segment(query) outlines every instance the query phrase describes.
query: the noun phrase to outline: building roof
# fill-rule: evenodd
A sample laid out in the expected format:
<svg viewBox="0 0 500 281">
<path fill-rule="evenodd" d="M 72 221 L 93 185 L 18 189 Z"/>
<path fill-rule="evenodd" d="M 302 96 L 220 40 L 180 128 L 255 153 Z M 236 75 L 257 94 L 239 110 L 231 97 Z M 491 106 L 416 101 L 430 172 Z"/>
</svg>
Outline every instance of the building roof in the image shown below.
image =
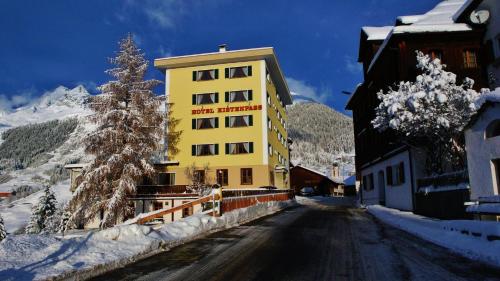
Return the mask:
<svg viewBox="0 0 500 281">
<path fill-rule="evenodd" d="M 297 165 L 293 167 L 292 166 L 291 170 L 298 168 L 300 168 L 308 171 L 318 175 L 325 178 L 326 179 L 337 184 L 341 184 L 342 182 L 331 178 L 326 175 L 323 173 L 314 169 L 310 168 L 301 165 Z"/>
<path fill-rule="evenodd" d="M 364 26 L 366 27 L 362 27 L 362 31 L 367 35 L 367 39 L 368 41 L 377 40 L 384 40 L 388 37 L 387 36 L 391 31 L 393 27 L 394 26 L 384 26 L 380 27 Z"/>
<path fill-rule="evenodd" d="M 163 58 L 158 58 L 154 60 L 154 67 L 161 69 L 171 69 L 187 67 L 211 65 L 216 64 L 250 61 L 261 60 L 265 60 L 274 82 L 277 88 L 278 92 L 282 98 L 284 103 L 288 105 L 292 103 L 292 98 L 284 75 L 282 71 L 273 47 L 264 47 L 262 48 L 257 48 L 236 50 L 230 51 L 205 53 L 199 54 L 179 56 L 175 56 Z"/>
<path fill-rule="evenodd" d="M 468 24 L 455 22 L 453 18 L 456 13 L 466 4 L 466 0 L 444 0 L 432 9 L 424 14 L 420 15 L 403 16 L 398 18 L 398 19 L 407 23 L 404 25 L 398 25 L 393 27 L 386 37 L 383 43 L 373 58 L 368 68 L 368 73 L 372 68 L 388 44 L 392 37 L 402 34 L 432 33 L 449 32 L 458 32 L 471 31 L 472 29 Z"/>
</svg>

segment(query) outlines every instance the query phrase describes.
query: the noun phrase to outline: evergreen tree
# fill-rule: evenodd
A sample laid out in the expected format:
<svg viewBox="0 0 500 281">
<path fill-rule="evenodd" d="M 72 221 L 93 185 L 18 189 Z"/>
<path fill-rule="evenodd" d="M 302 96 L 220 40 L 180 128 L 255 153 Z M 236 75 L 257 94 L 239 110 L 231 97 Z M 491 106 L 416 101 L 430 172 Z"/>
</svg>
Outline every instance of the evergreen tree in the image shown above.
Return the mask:
<svg viewBox="0 0 500 281">
<path fill-rule="evenodd" d="M 111 69 L 106 72 L 116 79 L 100 86 L 102 94 L 91 98 L 90 107 L 95 113 L 90 117 L 92 121 L 97 124 L 97 129 L 85 139 L 87 153 L 95 155 L 95 160 L 83 170 L 81 175 L 76 179 L 77 187 L 68 209 L 71 213 L 71 217 L 68 223 L 86 223 L 102 213 L 101 228 L 110 227 L 133 213 L 133 207 L 129 204 L 128 196 L 135 193 L 135 184 L 144 176 L 151 176 L 154 172 L 154 168 L 149 160 L 160 147 L 164 118 L 164 114 L 159 111 L 161 100 L 151 92 L 160 82 L 156 80 L 143 80 L 148 64 L 140 50 L 136 46 L 130 34 L 126 38 L 119 42 L 119 51 L 116 57 L 109 60 L 117 67 Z"/>
<path fill-rule="evenodd" d="M 425 55 L 421 52 L 417 52 L 417 66 L 423 73 L 417 76 L 415 82 L 400 82 L 396 89 L 390 89 L 385 94 L 382 90 L 378 93 L 378 97 L 381 102 L 376 109 L 376 118 L 372 121 L 373 127 L 381 131 L 391 129 L 397 132 L 403 141 L 411 145 L 424 148 L 427 156 L 427 174 L 442 174 L 447 163 L 451 163 L 454 169 L 464 168 L 464 144 L 462 130 L 476 110 L 474 103 L 479 95 L 473 88 L 473 80 L 466 78 L 461 86 L 456 84 L 456 74 L 445 71 L 445 65 L 442 65 L 439 59 L 432 60 L 429 56 Z"/>
<path fill-rule="evenodd" d="M 26 233 L 30 234 L 34 234 L 39 233 L 45 229 L 47 225 L 47 223 L 50 219 L 56 212 L 57 208 L 57 201 L 54 194 L 49 186 L 45 186 L 44 193 L 40 198 L 38 203 L 33 209 L 29 225 L 26 229 Z"/>
<path fill-rule="evenodd" d="M 5 239 L 7 235 L 4 224 L 3 218 L 0 213 L 0 242 L 4 239 Z"/>
</svg>

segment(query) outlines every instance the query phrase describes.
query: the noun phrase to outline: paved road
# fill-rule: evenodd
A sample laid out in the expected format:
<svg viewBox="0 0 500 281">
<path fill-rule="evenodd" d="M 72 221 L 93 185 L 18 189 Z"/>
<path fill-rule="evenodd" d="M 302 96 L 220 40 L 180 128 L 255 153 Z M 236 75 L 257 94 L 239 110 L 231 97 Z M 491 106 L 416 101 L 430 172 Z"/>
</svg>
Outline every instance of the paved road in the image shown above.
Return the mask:
<svg viewBox="0 0 500 281">
<path fill-rule="evenodd" d="M 318 205 L 314 206 L 309 205 L 288 209 L 278 214 L 201 239 L 96 278 L 95 280 L 278 280 L 423 280 L 500 280 L 500 270 L 490 268 L 452 254 L 443 248 L 436 246 L 403 232 L 378 222 L 362 210 L 345 207 Z"/>
</svg>

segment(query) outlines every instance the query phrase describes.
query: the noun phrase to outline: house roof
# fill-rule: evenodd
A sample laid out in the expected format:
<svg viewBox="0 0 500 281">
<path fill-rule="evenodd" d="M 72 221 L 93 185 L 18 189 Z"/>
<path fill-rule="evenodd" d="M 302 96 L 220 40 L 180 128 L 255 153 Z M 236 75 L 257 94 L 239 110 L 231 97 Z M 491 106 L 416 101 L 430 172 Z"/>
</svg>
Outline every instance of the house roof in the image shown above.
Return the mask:
<svg viewBox="0 0 500 281">
<path fill-rule="evenodd" d="M 399 25 L 392 27 L 392 29 L 385 38 L 384 42 L 373 58 L 368 68 L 368 72 L 371 70 L 378 59 L 391 39 L 395 36 L 402 34 L 430 33 L 451 32 L 458 32 L 471 31 L 472 29 L 468 24 L 462 23 L 457 23 L 453 20 L 453 16 L 466 4 L 466 0 L 444 0 L 432 9 L 424 14 L 422 15 L 415 15 L 398 17 L 400 20 L 406 22 L 406 25 Z"/>
<path fill-rule="evenodd" d="M 154 59 L 154 66 L 159 69 L 170 69 L 187 67 L 202 66 L 227 63 L 261 60 L 265 60 L 280 95 L 283 99 L 284 103 L 288 105 L 292 103 L 292 98 L 284 75 L 282 71 L 273 47 L 265 47 L 261 48 L 257 48 L 236 50 L 220 52 L 214 52 L 190 55 L 176 56 Z"/>
<path fill-rule="evenodd" d="M 337 184 L 342 184 L 342 182 L 331 178 L 326 175 L 323 173 L 314 169 L 310 168 L 301 165 L 297 165 L 293 167 L 292 166 L 291 170 L 299 168 L 303 169 L 318 175 L 325 178 L 327 180 Z"/>
</svg>

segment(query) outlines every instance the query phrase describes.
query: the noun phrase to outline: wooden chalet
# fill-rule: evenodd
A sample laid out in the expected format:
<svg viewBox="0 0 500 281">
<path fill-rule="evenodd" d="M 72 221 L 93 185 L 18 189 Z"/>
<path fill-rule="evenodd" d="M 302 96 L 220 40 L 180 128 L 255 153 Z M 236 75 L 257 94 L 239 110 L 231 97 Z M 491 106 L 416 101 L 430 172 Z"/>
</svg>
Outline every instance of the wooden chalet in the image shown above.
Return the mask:
<svg viewBox="0 0 500 281">
<path fill-rule="evenodd" d="M 298 165 L 291 168 L 290 170 L 291 188 L 296 192 L 294 193 L 299 194 L 300 190 L 305 187 L 312 187 L 318 194 L 323 195 L 340 196 L 344 195 L 343 184 L 330 178 L 324 174 L 320 172 L 303 166 Z"/>
</svg>

